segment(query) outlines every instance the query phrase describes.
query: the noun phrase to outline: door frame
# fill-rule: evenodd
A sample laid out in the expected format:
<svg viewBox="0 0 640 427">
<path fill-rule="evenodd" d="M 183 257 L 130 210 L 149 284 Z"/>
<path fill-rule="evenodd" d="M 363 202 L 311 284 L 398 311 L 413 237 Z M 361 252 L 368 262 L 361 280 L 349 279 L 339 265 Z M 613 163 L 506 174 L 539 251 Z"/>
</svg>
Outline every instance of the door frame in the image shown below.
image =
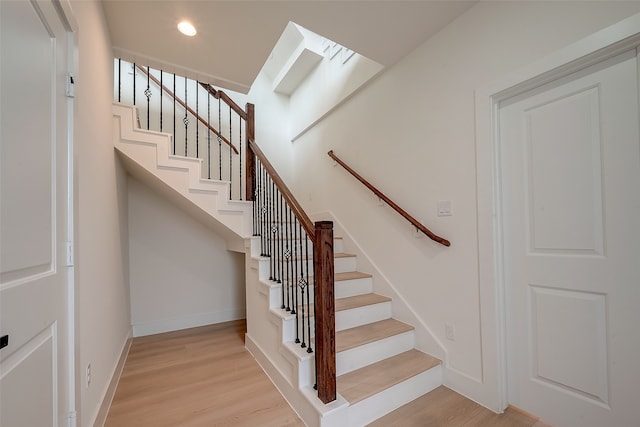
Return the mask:
<svg viewBox="0 0 640 427">
<path fill-rule="evenodd" d="M 636 14 L 560 50 L 529 66 L 486 87 L 476 90 L 475 99 L 476 123 L 476 162 L 478 250 L 482 355 L 482 381 L 486 388 L 486 400 L 482 403 L 500 414 L 509 405 L 507 386 L 507 353 L 505 283 L 505 270 L 503 258 L 504 242 L 500 161 L 500 150 L 498 134 L 498 108 L 501 101 L 563 77 L 640 46 L 640 14 Z"/>
</svg>

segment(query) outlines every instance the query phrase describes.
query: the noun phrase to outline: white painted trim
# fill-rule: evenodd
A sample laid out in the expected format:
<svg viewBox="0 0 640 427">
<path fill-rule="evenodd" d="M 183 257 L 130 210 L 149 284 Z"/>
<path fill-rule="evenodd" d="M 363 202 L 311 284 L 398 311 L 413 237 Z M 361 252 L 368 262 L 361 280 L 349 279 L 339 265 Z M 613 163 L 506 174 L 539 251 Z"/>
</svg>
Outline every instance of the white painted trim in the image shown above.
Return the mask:
<svg viewBox="0 0 640 427">
<path fill-rule="evenodd" d="M 502 259 L 503 241 L 501 211 L 501 180 L 499 172 L 499 148 L 497 144 L 497 106 L 500 101 L 580 70 L 640 45 L 640 14 L 636 14 L 554 53 L 537 62 L 476 91 L 476 153 L 479 274 L 483 378 L 485 400 L 482 404 L 497 412 L 502 412 L 508 404 L 507 386 L 507 370 L 504 297 L 504 267 Z"/>
<path fill-rule="evenodd" d="M 172 318 L 137 323 L 133 325 L 133 336 L 137 337 L 185 329 L 213 324 L 246 318 L 246 309 L 242 307 L 195 314 Z"/>
<path fill-rule="evenodd" d="M 114 369 L 111 379 L 105 392 L 105 394 L 93 425 L 95 427 L 103 427 L 106 421 L 109 410 L 113 401 L 114 396 L 125 365 L 132 342 L 132 332 L 130 330 L 127 336 L 122 349 L 120 357 Z"/>
</svg>

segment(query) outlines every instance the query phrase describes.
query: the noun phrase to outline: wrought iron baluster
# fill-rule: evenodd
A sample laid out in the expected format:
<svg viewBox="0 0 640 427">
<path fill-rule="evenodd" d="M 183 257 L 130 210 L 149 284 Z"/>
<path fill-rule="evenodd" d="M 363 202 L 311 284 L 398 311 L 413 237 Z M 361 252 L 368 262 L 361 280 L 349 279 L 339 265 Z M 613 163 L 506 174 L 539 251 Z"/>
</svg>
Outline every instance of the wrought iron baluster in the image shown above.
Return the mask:
<svg viewBox="0 0 640 427">
<path fill-rule="evenodd" d="M 121 58 L 118 58 L 118 102 L 121 102 Z"/>
<path fill-rule="evenodd" d="M 242 189 L 242 169 L 242 158 L 243 160 L 242 153 L 242 119 L 243 118 L 239 117 L 239 179 L 240 177 L 239 184 L 239 200 L 243 200 Z"/>
<path fill-rule="evenodd" d="M 278 192 L 280 195 L 280 249 L 284 256 L 285 248 L 285 244 L 287 244 L 286 237 L 286 225 L 284 211 L 285 213 L 284 207 L 285 209 L 284 197 L 282 197 L 282 193 Z M 289 282 L 285 279 L 287 279 L 287 265 L 281 259 L 280 264 L 280 276 L 282 279 L 282 286 L 284 287 L 287 294 L 287 311 L 291 311 L 291 300 L 289 297 Z"/>
<path fill-rule="evenodd" d="M 296 315 L 296 336 L 295 343 L 300 343 L 299 330 L 300 314 L 300 309 L 302 309 L 302 316 L 304 316 L 304 307 L 299 307 L 298 300 L 298 291 L 299 287 L 298 278 L 298 265 L 300 261 L 301 257 L 301 251 L 298 250 L 300 244 L 299 239 L 299 224 L 296 217 L 294 215 L 292 225 L 293 231 L 294 245 L 293 243 L 294 253 L 293 257 L 295 261 L 293 264 L 293 274 L 295 298 L 295 303 L 298 308 Z"/>
<path fill-rule="evenodd" d="M 164 93 L 163 86 L 164 88 L 163 81 L 163 70 L 160 70 L 160 132 L 164 131 L 163 130 L 163 91 Z"/>
<path fill-rule="evenodd" d="M 288 279 L 287 279 L 289 290 L 290 295 L 291 293 L 291 308 L 292 306 L 291 314 L 297 314 L 297 308 L 295 296 L 295 277 L 293 274 L 293 264 L 295 263 L 295 259 L 291 258 L 293 250 L 293 245 L 296 243 L 293 241 L 292 218 L 292 211 L 288 205 L 286 205 L 287 219 L 287 235 L 288 249 L 290 256 L 291 260 L 288 264 L 287 275 Z"/>
<path fill-rule="evenodd" d="M 280 202 L 279 204 L 280 191 L 276 185 L 274 180 L 273 189 L 273 195 L 274 199 L 273 201 L 275 209 L 274 215 L 275 223 L 275 229 L 274 238 L 276 242 L 276 249 L 274 255 L 276 259 L 276 270 L 275 274 L 277 279 L 275 282 L 282 283 L 282 252 L 281 254 L 282 246 L 282 240 L 278 238 L 278 234 L 280 231 L 280 227 L 282 226 L 280 218 Z M 282 289 L 284 290 L 284 286 Z M 283 302 L 284 305 L 284 299 Z"/>
<path fill-rule="evenodd" d="M 262 211 L 260 227 L 260 232 L 262 243 L 263 256 L 267 256 L 268 246 L 268 207 L 266 199 L 267 192 L 266 188 L 267 184 L 266 171 L 260 162 L 261 174 L 261 183 L 260 187 L 262 204 Z"/>
<path fill-rule="evenodd" d="M 196 81 L 196 158 L 199 158 L 199 127 L 200 127 L 199 123 L 197 119 L 199 116 L 199 81 Z"/>
<path fill-rule="evenodd" d="M 172 154 L 175 155 L 176 153 L 176 95 L 175 97 L 176 89 L 176 76 L 174 72 L 173 77 L 173 139 L 172 137 L 173 143 L 173 147 Z"/>
<path fill-rule="evenodd" d="M 211 102 L 210 104 L 211 96 L 207 94 L 207 126 L 208 130 L 207 135 L 207 155 L 208 179 L 211 179 L 211 133 L 210 116 Z"/>
<path fill-rule="evenodd" d="M 229 184 L 229 198 L 231 201 L 232 197 L 232 151 L 233 150 L 229 149 Z M 233 142 L 232 133 L 232 110 L 230 105 L 229 108 L 229 141 L 232 145 Z"/>
<path fill-rule="evenodd" d="M 189 121 L 187 116 L 188 112 L 186 107 L 188 104 L 187 100 L 188 96 L 187 87 L 187 79 L 185 76 L 184 81 L 184 88 L 185 96 L 184 100 L 185 108 L 185 114 L 183 120 L 183 121 L 185 128 L 185 143 L 184 156 L 186 157 L 188 154 L 188 127 Z"/>
<path fill-rule="evenodd" d="M 222 140 L 221 135 L 222 135 L 221 120 L 221 99 L 222 98 L 218 97 L 218 132 L 220 132 L 218 136 L 219 154 L 218 158 L 219 162 L 219 180 L 222 180 L 222 149 L 221 144 Z"/>
<path fill-rule="evenodd" d="M 133 66 L 133 104 L 135 107 L 136 103 L 136 65 L 134 61 Z"/>
<path fill-rule="evenodd" d="M 309 292 L 308 270 L 306 273 L 305 270 L 305 265 L 308 269 L 308 263 L 306 263 L 306 259 L 308 248 L 305 248 L 301 243 L 301 254 L 302 256 L 300 262 L 300 273 L 299 286 L 301 290 L 302 310 L 302 338 L 301 347 L 306 349 L 307 345 L 306 342 L 305 318 L 305 313 L 308 318 L 308 307 L 305 308 L 305 290 Z M 306 236 L 306 232 L 303 233 L 301 224 L 299 224 L 299 228 L 301 237 Z"/>
<path fill-rule="evenodd" d="M 147 85 L 146 89 L 144 93 L 147 99 L 147 130 L 151 129 L 150 128 L 150 99 L 151 95 L 150 84 L 150 70 L 148 65 L 147 68 Z"/>
<path fill-rule="evenodd" d="M 307 318 L 307 324 L 309 341 L 309 345 L 306 352 L 310 353 L 312 352 L 311 339 L 311 314 L 310 309 L 311 305 L 310 300 L 310 291 L 308 291 L 306 297 L 307 309 L 308 313 Z M 309 258 L 307 255 L 306 259 L 306 263 L 307 283 L 309 283 Z M 309 236 L 308 235 L 305 241 L 306 251 L 308 255 Z M 312 244 L 312 259 L 315 260 L 315 245 Z M 314 317 L 315 315 L 315 303 L 314 305 Z M 317 285 L 314 281 L 314 286 L 318 286 Z"/>
<path fill-rule="evenodd" d="M 272 281 L 277 281 L 277 274 L 275 260 L 276 249 L 275 245 L 276 243 L 274 237 L 277 230 L 275 223 L 275 216 L 274 195 L 273 195 L 275 186 L 271 178 L 269 178 L 269 186 L 270 188 L 268 197 L 269 209 L 270 211 L 269 226 L 271 242 L 270 246 L 271 268 Z"/>
</svg>

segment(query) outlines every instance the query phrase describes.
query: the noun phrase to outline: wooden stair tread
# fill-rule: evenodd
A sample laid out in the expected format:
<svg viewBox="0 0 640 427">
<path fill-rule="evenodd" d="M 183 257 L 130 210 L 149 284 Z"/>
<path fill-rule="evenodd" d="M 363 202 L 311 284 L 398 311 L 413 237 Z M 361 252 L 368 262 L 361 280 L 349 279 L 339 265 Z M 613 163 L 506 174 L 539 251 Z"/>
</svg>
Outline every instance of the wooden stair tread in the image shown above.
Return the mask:
<svg viewBox="0 0 640 427">
<path fill-rule="evenodd" d="M 356 255 L 354 254 L 341 252 L 338 252 L 334 253 L 334 258 L 345 258 L 356 257 Z"/>
<path fill-rule="evenodd" d="M 357 279 L 366 278 L 370 278 L 373 276 L 370 274 L 357 271 L 352 271 L 354 272 L 347 272 L 335 273 L 334 275 L 335 281 L 343 281 Z"/>
<path fill-rule="evenodd" d="M 335 300 L 335 312 L 343 311 L 347 310 L 391 301 L 391 298 L 376 294 L 370 293 L 350 297 L 340 298 Z M 308 310 L 313 313 L 314 310 L 314 305 L 310 303 Z M 302 307 L 299 306 L 298 310 L 301 311 Z"/>
<path fill-rule="evenodd" d="M 416 349 L 413 349 L 337 377 L 337 390 L 350 404 L 354 404 L 388 388 L 439 365 L 441 361 Z"/>
<path fill-rule="evenodd" d="M 360 326 L 340 331 L 335 333 L 336 352 L 340 352 L 396 335 L 414 330 L 413 326 L 407 324 L 394 319 L 386 319 L 381 321 L 375 322 Z"/>
<path fill-rule="evenodd" d="M 355 308 L 376 304 L 391 301 L 391 298 L 373 293 L 368 293 L 370 294 L 366 294 L 349 297 L 344 298 L 336 299 L 335 304 L 335 311 L 342 311 Z"/>
</svg>

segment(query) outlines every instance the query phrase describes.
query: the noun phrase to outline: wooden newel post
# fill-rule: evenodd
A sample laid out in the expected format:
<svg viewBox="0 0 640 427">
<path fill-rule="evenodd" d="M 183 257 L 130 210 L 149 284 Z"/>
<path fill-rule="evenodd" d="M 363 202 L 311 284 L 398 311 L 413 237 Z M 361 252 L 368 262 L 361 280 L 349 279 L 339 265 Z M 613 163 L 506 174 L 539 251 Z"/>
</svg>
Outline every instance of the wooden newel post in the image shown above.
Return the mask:
<svg viewBox="0 0 640 427">
<path fill-rule="evenodd" d="M 245 199 L 248 201 L 254 201 L 255 185 L 256 180 L 255 173 L 255 154 L 250 144 L 255 140 L 255 126 L 254 105 L 250 103 L 246 103 L 246 110 L 245 130 L 246 138 L 246 145 L 247 149 L 246 153 L 245 170 Z"/>
<path fill-rule="evenodd" d="M 329 221 L 315 222 L 315 241 L 314 264 L 315 290 L 315 313 L 316 367 L 318 396 L 323 403 L 327 403 L 336 400 L 336 360 L 335 337 L 334 278 L 333 227 L 333 223 Z"/>
</svg>

